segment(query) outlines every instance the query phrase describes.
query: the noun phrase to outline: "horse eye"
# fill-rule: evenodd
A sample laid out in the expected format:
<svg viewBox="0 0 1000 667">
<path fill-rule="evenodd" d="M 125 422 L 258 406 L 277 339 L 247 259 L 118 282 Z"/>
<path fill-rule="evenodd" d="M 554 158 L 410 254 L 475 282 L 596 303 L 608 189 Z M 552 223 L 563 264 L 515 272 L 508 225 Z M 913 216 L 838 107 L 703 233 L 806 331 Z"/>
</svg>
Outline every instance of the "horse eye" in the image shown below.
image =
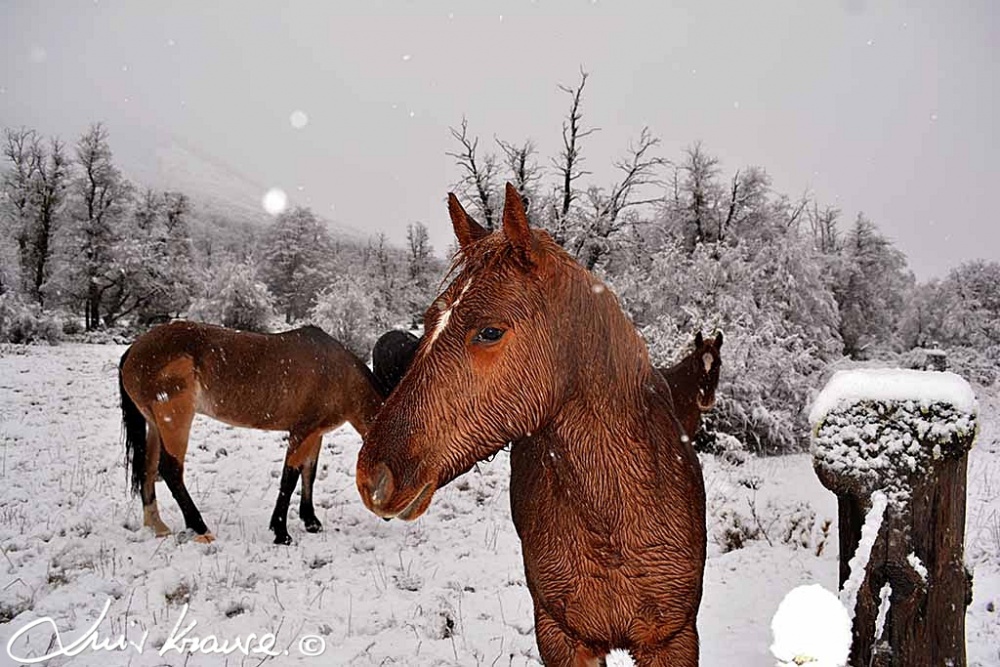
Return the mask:
<svg viewBox="0 0 1000 667">
<path fill-rule="evenodd" d="M 492 327 L 487 327 L 480 330 L 473 339 L 473 343 L 483 343 L 488 344 L 497 342 L 501 339 L 505 332 L 503 329 Z"/>
</svg>

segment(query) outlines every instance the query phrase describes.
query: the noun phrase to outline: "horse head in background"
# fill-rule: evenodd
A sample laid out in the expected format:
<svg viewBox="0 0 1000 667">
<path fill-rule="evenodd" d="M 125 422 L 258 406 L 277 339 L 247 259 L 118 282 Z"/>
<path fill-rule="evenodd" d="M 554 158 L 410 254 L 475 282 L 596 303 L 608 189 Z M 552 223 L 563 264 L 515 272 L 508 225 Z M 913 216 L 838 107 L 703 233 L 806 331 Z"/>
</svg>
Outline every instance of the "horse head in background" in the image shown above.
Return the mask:
<svg viewBox="0 0 1000 667">
<path fill-rule="evenodd" d="M 715 396 L 719 381 L 721 366 L 720 351 L 724 337 L 721 332 L 716 333 L 713 338 L 704 339 L 700 331 L 695 336 L 693 349 L 671 367 L 658 369 L 666 380 L 672 394 L 675 414 L 683 428 L 685 437 L 692 439 L 700 426 L 701 415 L 715 406 Z"/>
<path fill-rule="evenodd" d="M 513 519 L 522 544 L 527 583 L 534 603 L 536 636 L 543 661 L 549 665 L 596 665 L 615 647 L 629 650 L 638 665 L 697 665 L 698 657 L 697 619 L 705 558 L 705 493 L 699 463 L 673 416 L 671 392 L 665 379 L 652 367 L 644 343 L 610 291 L 541 230 L 530 230 L 520 195 L 508 183 L 501 230 L 489 233 L 469 217 L 452 194 L 448 205 L 460 249 L 453 268 L 454 279 L 425 313 L 425 331 L 410 367 L 381 410 L 359 453 L 356 482 L 365 506 L 381 517 L 414 520 L 427 510 L 436 490 L 512 441 L 510 490 Z"/>
<path fill-rule="evenodd" d="M 392 330 L 382 335 L 375 343 L 372 353 L 372 370 L 382 394 L 387 397 L 399 383 L 409 367 L 416 352 L 420 339 L 409 332 L 398 330 Z"/>
</svg>

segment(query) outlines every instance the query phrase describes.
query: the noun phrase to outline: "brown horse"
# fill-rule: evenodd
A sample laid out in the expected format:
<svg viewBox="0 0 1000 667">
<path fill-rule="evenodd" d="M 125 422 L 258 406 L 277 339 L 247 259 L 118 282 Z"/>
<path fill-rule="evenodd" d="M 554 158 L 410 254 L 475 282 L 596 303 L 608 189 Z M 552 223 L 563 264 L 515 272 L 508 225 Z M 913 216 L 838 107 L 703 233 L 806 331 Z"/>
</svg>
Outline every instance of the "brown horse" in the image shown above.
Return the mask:
<svg viewBox="0 0 1000 667">
<path fill-rule="evenodd" d="M 597 665 L 612 648 L 627 648 L 639 665 L 689 666 L 698 664 L 697 620 L 705 559 L 705 491 L 699 464 L 691 445 L 683 441 L 673 414 L 667 381 L 651 365 L 645 345 L 612 293 L 542 231 L 529 229 L 522 200 L 508 184 L 501 232 L 488 233 L 467 215 L 453 195 L 448 202 L 460 249 L 451 283 L 425 314 L 425 334 L 410 369 L 386 402 L 359 453 L 356 483 L 366 507 L 383 518 L 417 519 L 427 509 L 436 490 L 511 441 L 511 502 L 515 526 L 521 539 L 527 583 L 534 603 L 536 639 L 546 665 Z"/>
<path fill-rule="evenodd" d="M 300 515 L 308 532 L 319 532 L 323 526 L 314 513 L 312 494 L 322 435 L 348 421 L 363 437 L 383 401 L 370 370 L 342 345 L 321 330 L 311 326 L 277 334 L 247 333 L 205 324 L 178 321 L 155 328 L 138 338 L 126 351 L 120 362 L 119 381 L 127 454 L 132 466 L 132 490 L 142 496 L 145 524 L 161 537 L 171 532 L 159 516 L 155 495 L 155 481 L 158 470 L 180 507 L 187 527 L 197 533 L 199 542 L 214 540 L 182 481 L 184 462 L 192 420 L 196 412 L 235 426 L 290 432 L 279 494 L 270 524 L 277 544 L 291 544 L 287 528 L 288 503 L 301 475 L 302 481 Z"/>
<path fill-rule="evenodd" d="M 720 331 L 711 339 L 705 340 L 700 331 L 696 334 L 693 349 L 671 367 L 658 369 L 667 382 L 672 400 L 674 412 L 682 428 L 684 438 L 692 440 L 700 425 L 701 415 L 714 407 L 721 368 L 720 351 L 724 337 Z"/>
</svg>

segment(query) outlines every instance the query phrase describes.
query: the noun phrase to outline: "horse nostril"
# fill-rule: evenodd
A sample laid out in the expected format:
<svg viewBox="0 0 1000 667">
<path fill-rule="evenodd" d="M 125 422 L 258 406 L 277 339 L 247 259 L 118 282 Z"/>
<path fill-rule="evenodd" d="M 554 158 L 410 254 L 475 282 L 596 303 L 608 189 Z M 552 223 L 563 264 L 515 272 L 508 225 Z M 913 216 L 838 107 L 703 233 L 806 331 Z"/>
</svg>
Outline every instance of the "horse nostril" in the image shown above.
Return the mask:
<svg viewBox="0 0 1000 667">
<path fill-rule="evenodd" d="M 376 465 L 373 478 L 369 487 L 371 503 L 373 507 L 379 508 L 391 497 L 394 490 L 393 476 L 387 465 L 381 462 Z"/>
</svg>

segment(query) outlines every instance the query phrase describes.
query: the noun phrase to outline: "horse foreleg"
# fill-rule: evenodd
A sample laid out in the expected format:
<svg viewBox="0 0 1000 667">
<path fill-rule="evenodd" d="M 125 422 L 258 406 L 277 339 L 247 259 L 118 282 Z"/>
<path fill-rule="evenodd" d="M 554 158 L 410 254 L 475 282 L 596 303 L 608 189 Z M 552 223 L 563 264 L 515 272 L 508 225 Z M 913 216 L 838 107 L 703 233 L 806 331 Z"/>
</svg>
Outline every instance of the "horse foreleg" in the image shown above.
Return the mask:
<svg viewBox="0 0 1000 667">
<path fill-rule="evenodd" d="M 565 633 L 553 618 L 543 609 L 536 604 L 535 609 L 535 629 L 536 639 L 543 664 L 547 667 L 598 667 L 604 664 L 604 655 L 596 654 Z"/>
<path fill-rule="evenodd" d="M 143 525 L 152 529 L 157 537 L 163 537 L 171 533 L 170 529 L 162 520 L 159 513 L 155 492 L 155 484 L 158 472 L 160 458 L 161 442 L 158 430 L 153 422 L 147 422 L 146 455 L 143 482 L 141 490 L 141 495 L 143 506 Z"/>
<path fill-rule="evenodd" d="M 322 531 L 323 525 L 316 516 L 313 503 L 313 489 L 318 463 L 318 456 L 321 450 L 322 434 L 316 434 L 306 439 L 300 446 L 303 451 L 304 460 L 301 466 L 302 483 L 300 507 L 300 517 L 304 523 L 307 532 L 314 533 Z"/>
<path fill-rule="evenodd" d="M 204 542 L 210 542 L 214 540 L 187 489 L 183 480 L 183 462 L 165 451 L 161 456 L 160 471 L 163 478 L 179 506 L 184 517 L 186 527 L 198 535 L 195 541 Z"/>
</svg>

